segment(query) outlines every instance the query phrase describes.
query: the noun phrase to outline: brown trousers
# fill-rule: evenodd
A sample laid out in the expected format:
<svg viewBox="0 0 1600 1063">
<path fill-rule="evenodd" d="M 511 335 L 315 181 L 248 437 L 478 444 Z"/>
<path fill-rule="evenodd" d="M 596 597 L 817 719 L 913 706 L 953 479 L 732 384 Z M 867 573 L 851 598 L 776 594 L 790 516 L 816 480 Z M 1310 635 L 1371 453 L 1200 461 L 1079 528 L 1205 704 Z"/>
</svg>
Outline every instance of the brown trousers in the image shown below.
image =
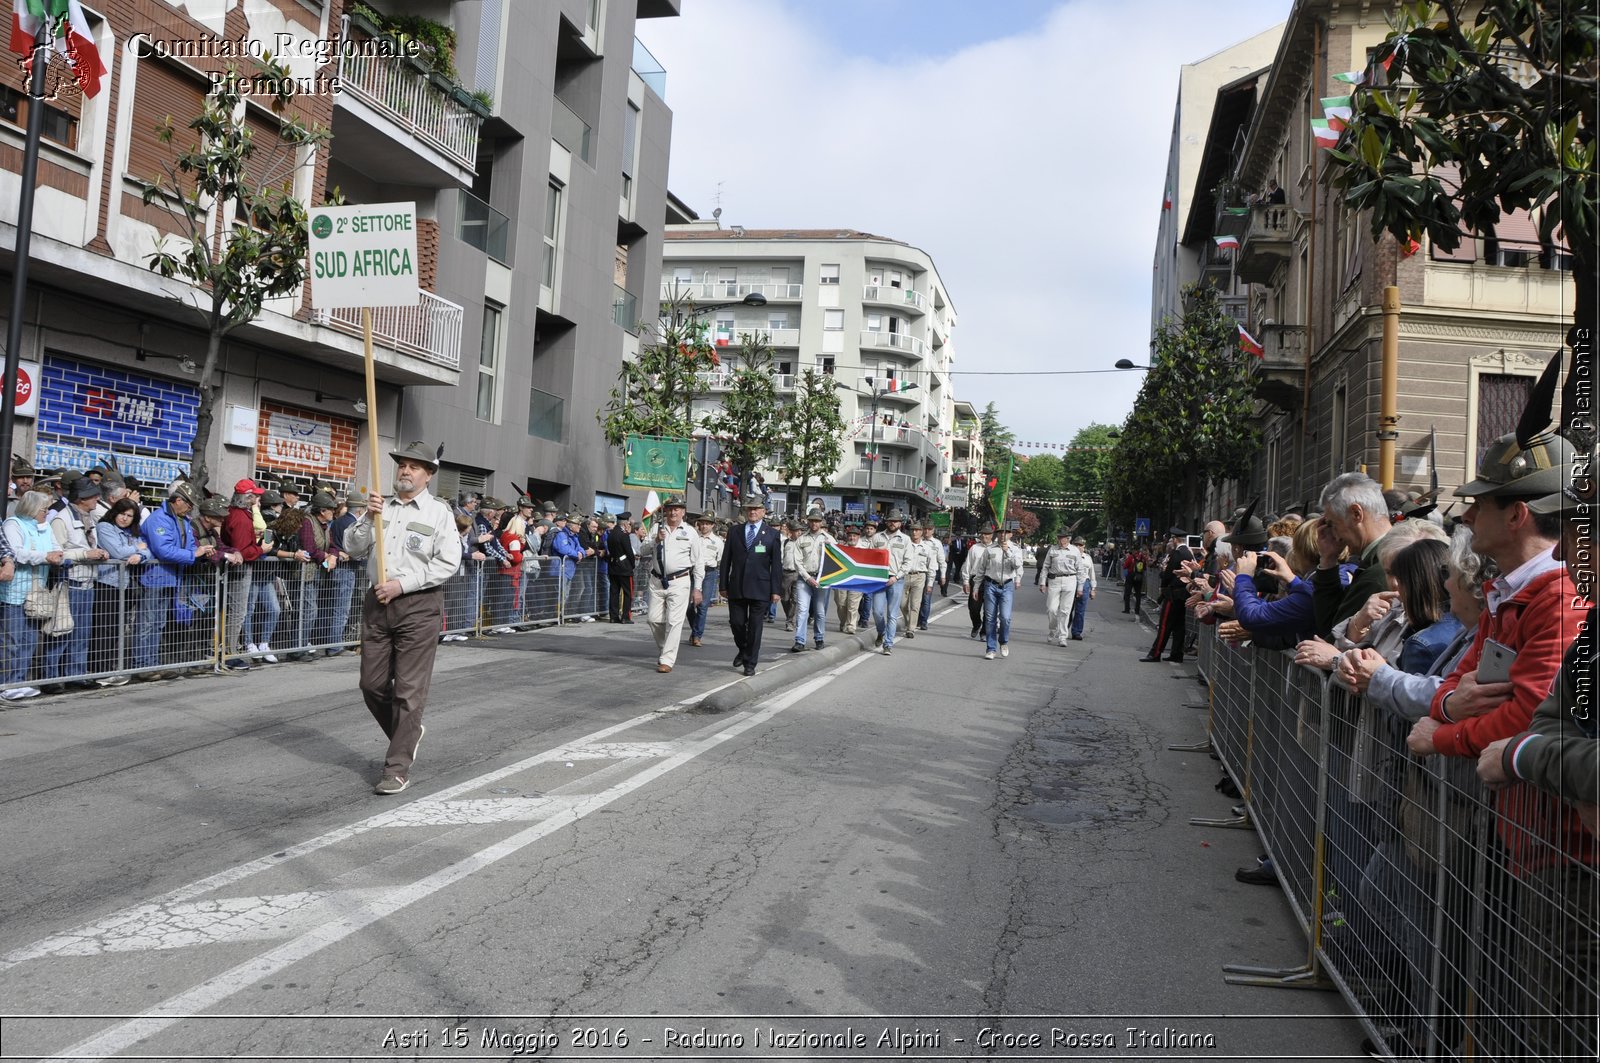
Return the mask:
<svg viewBox="0 0 1600 1063">
<path fill-rule="evenodd" d="M 385 605 L 379 603 L 370 588 L 363 597 L 363 630 L 360 687 L 367 706 L 390 740 L 383 773 L 407 778 L 421 731 L 423 711 L 428 695 L 442 622 L 442 591 L 438 588 L 402 596 Z"/>
</svg>

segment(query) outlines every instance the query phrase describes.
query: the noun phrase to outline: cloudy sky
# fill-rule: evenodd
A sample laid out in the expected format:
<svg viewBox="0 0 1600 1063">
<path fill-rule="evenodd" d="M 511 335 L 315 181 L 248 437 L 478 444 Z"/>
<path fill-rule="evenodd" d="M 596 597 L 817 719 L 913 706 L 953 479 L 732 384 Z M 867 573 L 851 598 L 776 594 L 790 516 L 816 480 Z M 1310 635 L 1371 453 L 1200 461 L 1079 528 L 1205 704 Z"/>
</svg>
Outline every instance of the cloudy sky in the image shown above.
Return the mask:
<svg viewBox="0 0 1600 1063">
<path fill-rule="evenodd" d="M 1020 441 L 1064 442 L 1091 421 L 1120 422 L 1132 404 L 1140 373 L 1040 376 L 1048 370 L 1108 369 L 1121 356 L 1143 363 L 1148 354 L 1152 261 L 1180 68 L 1285 20 L 1292 0 L 683 0 L 681 17 L 640 21 L 638 36 L 667 69 L 667 102 L 674 114 L 670 186 L 704 217 L 721 197 L 723 226 L 855 228 L 906 241 L 931 253 L 958 311 L 956 372 L 1001 371 L 1009 375 L 957 375 L 956 395 L 981 407 L 991 399 Z"/>
</svg>

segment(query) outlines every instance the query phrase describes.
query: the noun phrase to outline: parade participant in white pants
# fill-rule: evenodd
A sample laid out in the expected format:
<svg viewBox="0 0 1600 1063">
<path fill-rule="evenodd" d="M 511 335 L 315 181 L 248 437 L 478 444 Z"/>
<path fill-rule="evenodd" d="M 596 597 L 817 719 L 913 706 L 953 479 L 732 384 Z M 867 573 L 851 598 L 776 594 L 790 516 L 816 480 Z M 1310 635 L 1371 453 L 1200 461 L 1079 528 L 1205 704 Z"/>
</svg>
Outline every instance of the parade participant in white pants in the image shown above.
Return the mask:
<svg viewBox="0 0 1600 1063">
<path fill-rule="evenodd" d="M 688 607 L 701 603 L 704 566 L 701 537 L 683 523 L 687 505 L 680 496 L 669 496 L 660 506 L 665 518 L 644 550 L 647 575 L 651 591 L 648 606 L 648 622 L 658 648 L 658 673 L 670 673 L 676 660 Z"/>
<path fill-rule="evenodd" d="M 1072 609 L 1077 595 L 1083 558 L 1080 551 L 1071 545 L 1071 530 L 1063 527 L 1057 534 L 1057 544 L 1048 550 L 1036 574 L 1036 584 L 1045 595 L 1049 623 L 1047 643 L 1064 645 L 1069 639 Z"/>
</svg>

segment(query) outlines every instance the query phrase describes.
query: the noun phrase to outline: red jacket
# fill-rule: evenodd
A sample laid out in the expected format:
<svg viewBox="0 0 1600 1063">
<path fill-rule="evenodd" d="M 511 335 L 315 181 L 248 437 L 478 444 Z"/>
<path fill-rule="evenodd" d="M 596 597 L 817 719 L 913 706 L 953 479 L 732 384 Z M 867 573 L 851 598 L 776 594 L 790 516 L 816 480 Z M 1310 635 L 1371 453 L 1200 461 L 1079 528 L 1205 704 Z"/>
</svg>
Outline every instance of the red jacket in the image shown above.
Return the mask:
<svg viewBox="0 0 1600 1063">
<path fill-rule="evenodd" d="M 1433 735 L 1434 747 L 1443 755 L 1475 758 L 1488 744 L 1525 732 L 1537 707 L 1551 691 L 1565 653 L 1587 614 L 1588 602 L 1578 597 L 1564 566 L 1539 575 L 1491 615 L 1484 610 L 1473 645 L 1435 695 L 1429 712 L 1435 720 L 1445 721 L 1443 699 L 1458 687 L 1462 674 L 1476 670 L 1484 641 L 1491 638 L 1517 652 L 1511 670 L 1512 698 L 1487 714 L 1455 722 L 1443 722 Z M 1499 818 L 1499 834 L 1508 851 L 1514 874 L 1558 863 L 1564 858 L 1589 865 L 1596 862 L 1595 837 L 1587 831 L 1571 806 L 1543 794 L 1524 783 L 1496 792 L 1493 803 Z"/>
<path fill-rule="evenodd" d="M 1436 749 L 1446 756 L 1476 757 L 1489 743 L 1524 732 L 1540 702 L 1549 694 L 1563 657 L 1587 613 L 1587 603 L 1578 597 L 1564 566 L 1542 573 L 1490 615 L 1486 609 L 1480 618 L 1475 641 L 1451 675 L 1445 679 L 1432 700 L 1430 715 L 1444 724 L 1432 736 Z M 1444 712 L 1444 699 L 1458 687 L 1461 676 L 1477 668 L 1485 639 L 1494 639 L 1517 653 L 1509 676 L 1514 688 L 1512 699 L 1487 714 L 1452 723 Z"/>
<path fill-rule="evenodd" d="M 250 510 L 231 506 L 222 526 L 220 538 L 224 551 L 240 553 L 246 563 L 255 561 L 262 555 L 263 551 L 259 544 Z"/>
</svg>

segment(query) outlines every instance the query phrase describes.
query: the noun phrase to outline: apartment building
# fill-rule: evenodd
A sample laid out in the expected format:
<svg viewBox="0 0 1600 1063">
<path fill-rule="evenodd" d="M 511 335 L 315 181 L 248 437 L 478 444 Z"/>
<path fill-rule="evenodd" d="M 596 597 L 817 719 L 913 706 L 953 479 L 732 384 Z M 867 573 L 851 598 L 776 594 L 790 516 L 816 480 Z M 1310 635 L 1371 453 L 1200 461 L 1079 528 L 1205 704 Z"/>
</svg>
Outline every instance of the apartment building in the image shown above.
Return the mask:
<svg viewBox="0 0 1600 1063">
<path fill-rule="evenodd" d="M 305 88 L 293 112 L 334 134 L 294 175 L 294 194 L 313 205 L 338 191 L 348 203 L 415 202 L 422 296 L 418 307 L 374 310 L 379 448 L 418 438 L 445 444 L 440 493 L 479 488 L 510 496 L 517 487 L 583 510 L 625 506 L 619 459 L 605 444 L 593 416 L 633 340 L 627 308 L 657 290 L 671 115 L 663 101 L 665 73 L 634 40 L 635 19 L 677 15 L 679 0 L 368 0 L 269 0 L 248 4 L 99 0 L 85 9 L 108 78 L 92 100 L 66 94 L 46 104 L 23 358 L 41 383 L 38 407 L 19 418 L 13 446 L 39 465 L 81 467 L 109 456 L 144 480 L 165 480 L 185 469 L 199 400 L 195 370 L 205 347 L 201 322 L 180 301 L 194 292 L 149 271 L 147 258 L 171 224 L 139 195 L 174 150 L 155 134 L 165 114 L 182 134 L 235 41 L 278 47 Z M 312 312 L 308 294 L 274 301 L 253 323 L 230 334 L 219 370 L 211 485 L 242 476 L 324 478 L 357 490 L 369 481 L 359 311 Z M 8 64 L 0 88 L 0 225 L 15 223 L 22 125 L 28 105 L 17 64 Z M 328 48 L 330 42 L 387 40 L 421 25 L 433 39 L 454 43 L 442 64 L 374 56 L 381 48 Z M 277 117 L 251 103 L 244 119 L 258 137 L 270 137 Z"/>
<path fill-rule="evenodd" d="M 1213 127 L 1204 154 L 1221 178 L 1210 211 L 1190 214 L 1188 242 L 1201 249 L 1218 233 L 1238 236 L 1240 249 L 1218 272 L 1227 271 L 1244 299 L 1249 330 L 1264 346 L 1264 357 L 1251 359 L 1263 445 L 1251 476 L 1210 500 L 1209 510 L 1216 513 L 1261 494 L 1265 511 L 1286 511 L 1316 498 L 1324 482 L 1343 471 L 1364 470 L 1377 476 L 1381 405 L 1382 289 L 1396 284 L 1401 297 L 1396 488 L 1426 491 L 1431 477 L 1430 437 L 1437 433 L 1437 475 L 1448 506 L 1450 490 L 1469 479 L 1479 457 L 1495 437 L 1512 429 L 1531 383 L 1563 340 L 1574 295 L 1564 250 L 1539 243 L 1536 219 L 1522 212 L 1508 214 L 1489 232 L 1467 234 L 1453 253 L 1428 244 L 1407 250 L 1387 236 L 1374 242 L 1368 216 L 1347 210 L 1329 178 L 1327 153 L 1312 142 L 1310 121 L 1321 116 L 1320 99 L 1349 93 L 1336 74 L 1366 68 L 1370 53 L 1385 37 L 1384 5 L 1358 9 L 1332 0 L 1297 0 L 1270 68 L 1250 92 L 1258 97 L 1247 117 Z M 1254 202 L 1271 179 L 1286 192 L 1283 203 Z"/>
<path fill-rule="evenodd" d="M 716 219 L 667 226 L 660 290 L 663 305 L 689 297 L 717 335 L 736 345 L 745 334 L 763 334 L 772 348 L 780 393 L 793 393 L 796 375 L 814 367 L 838 379 L 846 430 L 844 457 L 829 489 L 818 491 L 830 509 L 861 513 L 899 508 L 918 515 L 942 507 L 955 463 L 953 385 L 955 308 L 929 254 L 904 242 L 853 230 L 724 229 Z M 706 376 L 704 393 L 694 401 L 697 414 L 713 410 L 735 367 L 725 355 L 722 370 Z M 810 501 L 791 497 L 777 470 L 763 470 L 777 508 L 797 508 Z M 744 301 L 754 293 L 766 301 L 755 307 Z"/>
<path fill-rule="evenodd" d="M 1209 282 L 1216 283 L 1215 267 L 1228 261 L 1209 239 L 1198 239 L 1190 228 L 1196 215 L 1210 218 L 1212 196 L 1219 180 L 1227 176 L 1206 165 L 1213 145 L 1223 140 L 1224 128 L 1238 129 L 1241 112 L 1247 121 L 1256 99 L 1255 84 L 1271 63 L 1285 27 L 1281 23 L 1214 54 L 1180 68 L 1157 239 L 1153 258 L 1152 337 L 1165 323 L 1181 315 L 1181 292 L 1185 286 L 1199 282 L 1210 270 Z"/>
</svg>

